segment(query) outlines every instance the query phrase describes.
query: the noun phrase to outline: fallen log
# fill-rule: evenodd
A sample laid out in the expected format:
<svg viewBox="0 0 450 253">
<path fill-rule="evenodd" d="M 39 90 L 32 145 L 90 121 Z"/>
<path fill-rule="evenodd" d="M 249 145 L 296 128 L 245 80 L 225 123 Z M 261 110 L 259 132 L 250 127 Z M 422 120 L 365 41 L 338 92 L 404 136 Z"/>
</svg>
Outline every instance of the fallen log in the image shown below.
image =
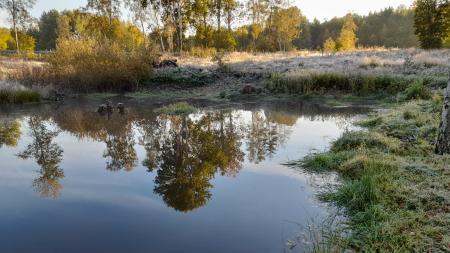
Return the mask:
<svg viewBox="0 0 450 253">
<path fill-rule="evenodd" d="M 440 124 L 438 131 L 438 136 L 435 148 L 436 153 L 441 155 L 446 154 L 450 154 L 450 76 L 449 74 L 449 79 L 446 90 L 444 96 L 444 101 L 441 121 Z"/>
</svg>

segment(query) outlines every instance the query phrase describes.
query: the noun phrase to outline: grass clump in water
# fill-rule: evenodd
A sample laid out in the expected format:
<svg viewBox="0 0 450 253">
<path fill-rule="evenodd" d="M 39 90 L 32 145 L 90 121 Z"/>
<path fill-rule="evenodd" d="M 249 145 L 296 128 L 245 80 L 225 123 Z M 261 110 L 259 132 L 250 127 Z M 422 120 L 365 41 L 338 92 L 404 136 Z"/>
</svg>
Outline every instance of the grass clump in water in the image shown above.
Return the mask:
<svg viewBox="0 0 450 253">
<path fill-rule="evenodd" d="M 434 101 L 415 101 L 402 104 L 391 110 L 372 115 L 361 123 L 370 130 L 349 132 L 334 142 L 329 152 L 309 155 L 297 164 L 309 171 L 336 171 L 344 177 L 341 185 L 320 194 L 320 199 L 333 203 L 345 212 L 348 219 L 347 226 L 338 229 L 345 229 L 337 243 L 347 249 L 359 252 L 447 252 L 450 244 L 450 195 L 447 190 L 450 183 L 450 156 L 438 156 L 433 153 L 435 134 L 439 120 L 439 112 L 435 108 Z"/>
<path fill-rule="evenodd" d="M 41 100 L 41 96 L 38 92 L 29 90 L 19 90 L 3 89 L 1 90 L 0 91 L 0 104 L 20 104 L 27 103 L 40 102 Z"/>
<path fill-rule="evenodd" d="M 155 110 L 155 112 L 164 114 L 173 115 L 187 115 L 195 112 L 196 110 L 196 108 L 189 104 L 185 102 L 178 102 L 180 103 L 171 104 Z"/>
</svg>

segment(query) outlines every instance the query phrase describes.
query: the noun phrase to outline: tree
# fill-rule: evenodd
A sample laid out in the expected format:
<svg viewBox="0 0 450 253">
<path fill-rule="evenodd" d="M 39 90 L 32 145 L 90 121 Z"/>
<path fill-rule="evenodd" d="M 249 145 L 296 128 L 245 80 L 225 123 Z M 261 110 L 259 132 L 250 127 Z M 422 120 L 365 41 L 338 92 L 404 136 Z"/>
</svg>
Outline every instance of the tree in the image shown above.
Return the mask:
<svg viewBox="0 0 450 253">
<path fill-rule="evenodd" d="M 232 29 L 231 24 L 233 21 L 234 17 L 233 13 L 236 9 L 238 5 L 239 4 L 235 1 L 237 0 L 223 0 L 224 2 L 224 11 L 226 15 L 227 28 L 230 33 Z"/>
<path fill-rule="evenodd" d="M 109 23 L 109 24 L 113 24 L 112 23 L 113 18 L 117 17 L 120 15 L 120 11 L 121 1 L 119 0 L 88 0 L 87 5 L 87 9 L 95 10 L 94 11 L 98 14 L 96 15 L 104 16 L 108 17 Z"/>
<path fill-rule="evenodd" d="M 323 48 L 324 52 L 331 53 L 336 51 L 336 44 L 334 40 L 331 37 L 327 39 L 324 43 Z"/>
<path fill-rule="evenodd" d="M 16 35 L 17 36 L 17 40 L 12 40 L 8 41 L 8 48 L 9 50 L 13 50 L 16 49 L 17 44 L 16 42 L 18 41 L 20 45 L 20 49 L 23 51 L 34 51 L 36 43 L 34 37 L 24 32 L 20 31 L 18 31 Z M 13 30 L 11 33 L 11 39 L 14 34 Z"/>
<path fill-rule="evenodd" d="M 58 34 L 58 26 L 59 12 L 56 10 L 51 10 L 47 12 L 44 12 L 40 18 L 38 25 L 39 27 L 39 34 L 38 38 L 37 47 L 40 50 L 52 50 L 56 48 L 56 42 Z"/>
<path fill-rule="evenodd" d="M 36 0 L 0 0 L 0 9 L 4 9 L 8 13 L 10 20 L 12 24 L 15 37 L 15 48 L 19 53 L 20 47 L 18 30 L 18 26 L 23 25 L 29 20 L 30 16 L 29 11 L 34 5 Z"/>
<path fill-rule="evenodd" d="M 292 7 L 285 9 L 280 9 L 275 11 L 272 18 L 272 23 L 271 27 L 273 30 L 277 39 L 278 46 L 280 51 L 284 51 L 288 48 L 292 46 L 292 41 L 298 37 L 301 32 L 300 27 L 301 23 L 304 19 L 302 17 L 300 10 L 296 7 Z"/>
<path fill-rule="evenodd" d="M 337 46 L 339 50 L 343 50 L 345 51 L 352 50 L 355 48 L 357 39 L 355 34 L 357 27 L 354 21 L 352 14 L 347 14 L 344 18 L 343 25 L 339 35 L 338 40 Z"/>
<path fill-rule="evenodd" d="M 450 48 L 450 1 L 445 1 L 441 4 L 440 9 L 442 14 L 445 31 L 443 41 L 444 46 L 448 48 Z"/>
<path fill-rule="evenodd" d="M 438 0 L 416 0 L 414 4 L 415 9 L 415 13 L 414 22 L 415 32 L 419 39 L 422 48 L 429 49 L 442 47 L 442 40 L 445 33 L 445 20 L 442 16 L 443 12 L 439 8 L 439 4 Z"/>
</svg>

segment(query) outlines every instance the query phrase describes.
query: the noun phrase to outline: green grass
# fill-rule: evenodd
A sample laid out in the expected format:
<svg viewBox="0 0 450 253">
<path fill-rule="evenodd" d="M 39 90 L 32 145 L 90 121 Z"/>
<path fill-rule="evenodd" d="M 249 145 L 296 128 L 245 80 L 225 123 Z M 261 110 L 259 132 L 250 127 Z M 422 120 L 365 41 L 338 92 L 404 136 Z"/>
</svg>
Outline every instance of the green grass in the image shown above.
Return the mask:
<svg viewBox="0 0 450 253">
<path fill-rule="evenodd" d="M 185 102 L 178 102 L 180 103 L 171 104 L 155 110 L 155 112 L 164 114 L 173 115 L 187 115 L 195 112 L 196 111 L 195 107 L 194 107 L 189 104 Z"/>
<path fill-rule="evenodd" d="M 326 72 L 322 73 L 299 73 L 273 74 L 270 79 L 266 84 L 266 88 L 272 92 L 296 94 L 324 94 L 330 92 L 334 92 L 351 93 L 360 95 L 364 95 L 378 93 L 385 93 L 393 95 L 406 89 L 416 79 L 407 77 L 391 75 L 374 75 L 352 74 L 348 74 Z"/>
<path fill-rule="evenodd" d="M 388 111 L 376 113 L 358 124 L 368 127 L 367 131 L 348 132 L 334 142 L 329 152 L 310 155 L 295 164 L 310 172 L 338 171 L 344 181 L 336 188 L 320 193 L 320 199 L 334 204 L 342 209 L 348 218 L 348 222 L 344 228 L 345 232 L 340 234 L 340 239 L 329 243 L 336 243 L 340 246 L 358 252 L 430 252 L 448 252 L 450 243 L 450 156 L 437 156 L 433 152 L 440 112 L 434 99 L 425 101 L 417 100 L 401 104 Z"/>
<path fill-rule="evenodd" d="M 41 101 L 41 97 L 39 93 L 35 91 L 25 90 L 15 90 L 3 89 L 5 90 L 0 90 L 0 104 L 17 104 L 28 103 L 39 102 Z"/>
</svg>

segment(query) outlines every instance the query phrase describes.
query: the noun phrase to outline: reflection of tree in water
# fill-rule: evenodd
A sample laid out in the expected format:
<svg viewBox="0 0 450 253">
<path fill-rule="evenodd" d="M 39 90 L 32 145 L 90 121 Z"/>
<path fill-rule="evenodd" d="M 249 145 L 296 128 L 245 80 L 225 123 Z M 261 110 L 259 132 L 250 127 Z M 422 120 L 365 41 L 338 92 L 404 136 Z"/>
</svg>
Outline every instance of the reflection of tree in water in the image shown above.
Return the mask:
<svg viewBox="0 0 450 253">
<path fill-rule="evenodd" d="M 246 130 L 247 138 L 247 148 L 249 161 L 256 163 L 263 161 L 267 157 L 272 157 L 280 145 L 283 145 L 287 140 L 291 130 L 285 125 L 273 121 L 278 118 L 274 112 L 268 117 L 264 111 L 254 111 L 251 115 L 251 120 Z M 290 119 L 290 125 L 294 121 Z"/>
<path fill-rule="evenodd" d="M 55 120 L 62 129 L 69 132 L 80 139 L 88 138 L 97 141 L 106 143 L 106 149 L 102 156 L 107 159 L 106 165 L 106 169 L 112 171 L 118 171 L 122 169 L 130 171 L 137 165 L 137 155 L 134 147 L 135 143 L 133 128 L 133 122 L 136 116 L 135 114 L 117 114 L 101 116 L 97 113 L 78 109 L 70 109 L 56 115 Z"/>
<path fill-rule="evenodd" d="M 135 129 L 140 132 L 139 137 L 139 144 L 145 148 L 146 154 L 143 164 L 148 170 L 156 172 L 154 192 L 161 195 L 164 201 L 170 206 L 179 211 L 187 212 L 206 204 L 211 197 L 212 180 L 216 174 L 231 176 L 237 175 L 241 169 L 244 158 L 244 154 L 241 148 L 244 136 L 248 146 L 249 161 L 260 162 L 267 156 L 273 155 L 278 147 L 283 144 L 288 135 L 287 126 L 283 125 L 286 121 L 290 127 L 294 123 L 296 118 L 259 111 L 252 113 L 252 120 L 249 124 L 242 120 L 240 113 L 228 111 L 220 111 L 208 112 L 191 116 L 177 116 L 146 114 L 131 113 L 123 115 L 114 115 L 110 118 L 102 117 L 95 113 L 75 111 L 71 113 L 62 113 L 56 116 L 55 120 L 62 129 L 70 132 L 79 138 L 90 138 L 107 144 L 103 155 L 107 160 L 107 169 L 114 171 L 122 169 L 131 170 L 137 165 L 137 155 L 135 149 Z"/>
<path fill-rule="evenodd" d="M 216 172 L 226 175 L 236 175 L 240 169 L 244 154 L 240 150 L 241 141 L 234 127 L 231 112 L 227 118 L 221 113 L 207 113 L 197 120 L 193 120 L 185 116 L 159 116 L 159 126 L 167 126 L 165 133 L 159 132 L 145 132 L 143 140 L 147 141 L 145 146 L 147 150 L 147 159 L 143 162 L 152 172 L 155 168 L 157 172 L 154 191 L 162 196 L 165 202 L 170 206 L 179 211 L 186 212 L 205 205 L 211 196 L 210 190 L 212 186 L 210 182 Z"/>
<path fill-rule="evenodd" d="M 44 197 L 49 197 L 54 198 L 58 197 L 61 188 L 60 179 L 64 177 L 63 170 L 58 167 L 62 159 L 62 155 L 63 151 L 58 144 L 54 143 L 54 138 L 60 133 L 57 131 L 53 131 L 48 129 L 43 119 L 37 116 L 33 116 L 28 121 L 31 136 L 33 140 L 31 144 L 29 144 L 25 150 L 18 155 L 20 158 L 25 159 L 34 158 L 41 168 L 39 171 L 40 176 L 33 181 L 33 187 Z"/>
<path fill-rule="evenodd" d="M 1 123 L 0 124 L 0 149 L 3 145 L 10 146 L 16 146 L 21 135 L 21 127 L 20 122 L 16 121 L 5 121 Z"/>
<path fill-rule="evenodd" d="M 130 124 L 123 130 L 125 131 L 118 133 L 120 134 L 112 135 L 108 134 L 105 139 L 106 145 L 106 149 L 103 156 L 106 158 L 109 158 L 107 162 L 106 169 L 112 171 L 117 171 L 123 168 L 130 172 L 137 164 L 137 156 L 136 152 L 134 148 L 135 143 L 133 131 Z"/>
</svg>

